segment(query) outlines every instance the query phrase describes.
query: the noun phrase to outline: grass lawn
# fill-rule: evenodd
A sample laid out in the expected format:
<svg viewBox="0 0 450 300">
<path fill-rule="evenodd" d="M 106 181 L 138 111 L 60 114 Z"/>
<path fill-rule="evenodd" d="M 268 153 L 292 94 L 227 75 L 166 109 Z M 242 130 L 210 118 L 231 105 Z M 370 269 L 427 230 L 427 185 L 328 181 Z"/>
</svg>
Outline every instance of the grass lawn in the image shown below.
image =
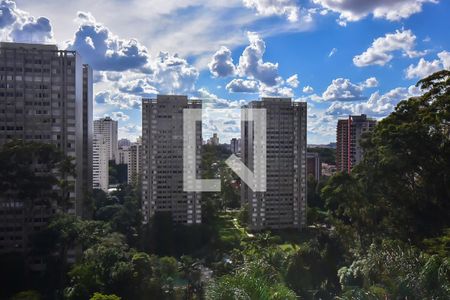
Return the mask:
<svg viewBox="0 0 450 300">
<path fill-rule="evenodd" d="M 218 230 L 220 242 L 227 248 L 231 247 L 232 248 L 239 246 L 241 239 L 246 237 L 246 231 L 242 228 L 237 228 L 232 220 L 236 218 L 237 213 L 233 212 L 221 212 L 216 225 Z"/>
</svg>

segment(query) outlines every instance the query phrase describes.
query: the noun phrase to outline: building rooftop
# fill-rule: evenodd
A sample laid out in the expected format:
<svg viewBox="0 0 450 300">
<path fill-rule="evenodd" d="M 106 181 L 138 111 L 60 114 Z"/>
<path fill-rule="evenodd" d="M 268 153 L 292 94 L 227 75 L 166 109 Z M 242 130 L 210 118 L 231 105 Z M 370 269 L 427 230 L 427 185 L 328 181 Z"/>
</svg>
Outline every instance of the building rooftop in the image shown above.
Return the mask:
<svg viewBox="0 0 450 300">
<path fill-rule="evenodd" d="M 0 49 L 16 49 L 20 48 L 30 50 L 34 50 L 32 49 L 39 50 L 50 50 L 57 51 L 58 49 L 57 45 L 51 44 L 40 44 L 24 43 L 4 42 L 0 42 Z"/>
</svg>

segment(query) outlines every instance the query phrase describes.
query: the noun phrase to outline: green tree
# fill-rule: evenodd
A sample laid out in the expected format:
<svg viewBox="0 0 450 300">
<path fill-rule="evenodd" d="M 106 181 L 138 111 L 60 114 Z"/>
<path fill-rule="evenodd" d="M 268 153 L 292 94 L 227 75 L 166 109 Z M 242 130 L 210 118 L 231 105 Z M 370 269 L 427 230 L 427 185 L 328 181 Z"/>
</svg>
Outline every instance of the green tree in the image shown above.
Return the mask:
<svg viewBox="0 0 450 300">
<path fill-rule="evenodd" d="M 269 300 L 281 299 L 286 300 L 293 299 L 297 299 L 295 293 L 283 284 L 280 274 L 265 262 L 261 260 L 249 262 L 232 274 L 223 276 L 219 278 L 208 286 L 206 292 L 207 299 L 233 300 L 236 299 L 265 299 Z"/>
<path fill-rule="evenodd" d="M 115 295 L 106 295 L 99 293 L 96 292 L 90 299 L 91 300 L 121 300 L 121 298 Z"/>
</svg>

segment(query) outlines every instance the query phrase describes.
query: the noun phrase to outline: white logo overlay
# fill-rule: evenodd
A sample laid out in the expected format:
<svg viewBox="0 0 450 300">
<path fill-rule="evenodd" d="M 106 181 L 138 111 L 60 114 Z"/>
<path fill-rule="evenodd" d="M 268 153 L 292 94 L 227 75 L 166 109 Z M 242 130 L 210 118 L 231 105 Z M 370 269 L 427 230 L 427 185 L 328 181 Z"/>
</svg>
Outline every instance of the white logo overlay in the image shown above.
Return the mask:
<svg viewBox="0 0 450 300">
<path fill-rule="evenodd" d="M 255 192 L 266 192 L 266 124 L 266 109 L 259 109 L 241 108 L 241 121 L 248 122 L 248 129 L 252 131 L 253 149 L 253 172 L 236 156 L 233 153 L 225 162 L 244 182 L 251 189 Z M 219 192 L 221 189 L 221 181 L 218 179 L 198 179 L 196 167 L 197 154 L 196 133 L 196 123 L 202 121 L 202 109 L 183 109 L 183 190 L 186 192 Z"/>
</svg>

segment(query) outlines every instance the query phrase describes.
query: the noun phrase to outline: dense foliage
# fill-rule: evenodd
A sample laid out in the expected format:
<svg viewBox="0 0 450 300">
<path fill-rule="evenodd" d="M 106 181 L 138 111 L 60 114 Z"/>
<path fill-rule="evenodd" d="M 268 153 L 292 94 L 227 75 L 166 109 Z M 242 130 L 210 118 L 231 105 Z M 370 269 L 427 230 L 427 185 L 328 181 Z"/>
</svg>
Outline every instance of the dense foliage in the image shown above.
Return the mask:
<svg viewBox="0 0 450 300">
<path fill-rule="evenodd" d="M 58 213 L 33 241 L 33 253 L 47 257 L 47 271 L 37 276 L 30 273 L 22 256 L 12 253 L 0 256 L 3 297 L 15 294 L 11 299 L 106 299 L 110 300 L 187 299 L 450 299 L 450 71 L 441 71 L 419 82 L 425 95 L 400 102 L 393 113 L 381 121 L 363 141 L 364 159 L 350 174 L 340 173 L 320 184 L 309 179 L 309 227 L 300 232 L 285 230 L 281 231 L 249 232 L 245 228 L 248 221 L 248 206 L 238 208 L 238 184 L 237 179 L 223 163 L 229 154 L 227 148 L 205 145 L 203 160 L 204 178 L 220 178 L 225 189 L 220 193 L 203 193 L 202 198 L 202 225 L 186 226 L 172 224 L 170 215 L 157 213 L 148 225 L 142 225 L 139 194 L 133 186 L 121 185 L 113 193 L 93 192 L 92 221 Z M 63 190 L 69 187 L 57 176 L 71 170 L 70 165 L 62 156 L 49 156 L 45 153 L 52 150 L 47 146 L 16 141 L 0 150 L 1 185 L 0 196 L 19 196 L 31 205 L 37 198 L 30 191 L 64 203 L 63 194 L 54 193 L 52 186 L 57 185 Z M 43 170 L 55 170 L 47 173 L 35 173 L 30 166 L 36 157 L 42 163 Z M 67 257 L 74 249 L 79 255 L 77 263 L 67 265 Z M 10 188 L 18 190 L 15 195 L 3 193 Z M 31 178 L 43 184 L 38 185 L 30 183 Z"/>
</svg>

